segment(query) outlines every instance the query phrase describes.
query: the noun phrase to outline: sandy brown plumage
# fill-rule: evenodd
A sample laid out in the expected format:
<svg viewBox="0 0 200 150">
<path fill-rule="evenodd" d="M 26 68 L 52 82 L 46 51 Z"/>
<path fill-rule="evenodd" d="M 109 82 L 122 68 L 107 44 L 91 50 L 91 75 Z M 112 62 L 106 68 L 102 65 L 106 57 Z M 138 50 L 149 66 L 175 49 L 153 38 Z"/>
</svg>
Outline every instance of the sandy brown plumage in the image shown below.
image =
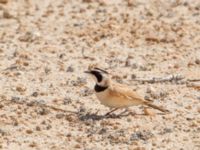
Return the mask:
<svg viewBox="0 0 200 150">
<path fill-rule="evenodd" d="M 168 111 L 159 106 L 152 104 L 152 102 L 144 99 L 129 87 L 128 86 L 113 82 L 111 80 L 109 76 L 109 73 L 103 70 L 98 68 L 95 68 L 93 69 L 85 72 L 91 74 L 94 78 L 96 82 L 95 88 L 94 89 L 97 97 L 101 103 L 102 104 L 108 107 L 113 108 L 113 110 L 106 114 L 109 114 L 114 111 L 120 108 L 125 108 L 136 105 L 145 105 L 153 108 L 163 112 L 168 112 Z"/>
<path fill-rule="evenodd" d="M 139 95 L 129 87 L 121 84 L 115 83 L 112 82 L 108 88 L 105 92 L 107 94 L 96 93 L 99 99 L 103 104 L 108 106 L 111 107 L 113 106 L 113 108 L 116 107 L 122 108 L 125 107 L 129 107 L 135 105 L 146 105 L 155 109 L 157 109 L 163 112 L 167 112 L 168 111 L 160 107 L 153 104 L 152 103 L 152 102 L 145 100 Z M 110 104 L 111 103 L 113 104 Z"/>
</svg>

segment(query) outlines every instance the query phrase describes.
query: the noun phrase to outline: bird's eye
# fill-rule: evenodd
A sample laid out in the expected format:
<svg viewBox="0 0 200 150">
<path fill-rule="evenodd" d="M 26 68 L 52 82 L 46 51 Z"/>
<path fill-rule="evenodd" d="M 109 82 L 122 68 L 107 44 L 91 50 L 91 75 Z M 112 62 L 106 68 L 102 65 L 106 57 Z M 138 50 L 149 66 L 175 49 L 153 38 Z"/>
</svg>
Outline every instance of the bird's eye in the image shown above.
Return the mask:
<svg viewBox="0 0 200 150">
<path fill-rule="evenodd" d="M 96 71 L 91 71 L 92 74 L 96 77 L 98 82 L 101 82 L 103 78 L 102 74 L 100 72 Z"/>
</svg>

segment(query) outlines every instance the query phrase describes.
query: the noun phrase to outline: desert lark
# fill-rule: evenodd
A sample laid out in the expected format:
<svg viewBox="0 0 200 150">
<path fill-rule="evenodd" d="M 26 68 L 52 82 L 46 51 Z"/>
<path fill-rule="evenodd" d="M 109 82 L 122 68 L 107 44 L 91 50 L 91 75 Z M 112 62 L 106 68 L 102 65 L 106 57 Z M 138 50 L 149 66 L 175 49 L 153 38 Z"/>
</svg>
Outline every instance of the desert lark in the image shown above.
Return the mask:
<svg viewBox="0 0 200 150">
<path fill-rule="evenodd" d="M 96 83 L 94 87 L 95 93 L 97 97 L 101 103 L 102 104 L 110 108 L 112 110 L 105 115 L 108 115 L 117 110 L 121 108 L 127 108 L 131 106 L 138 105 L 145 105 L 153 108 L 163 112 L 168 112 L 168 110 L 166 110 L 160 107 L 155 105 L 151 102 L 144 99 L 135 92 L 129 87 L 128 86 L 113 82 L 110 78 L 109 73 L 106 71 L 102 69 L 98 68 L 94 68 L 84 72 L 90 74 L 94 79 Z"/>
</svg>

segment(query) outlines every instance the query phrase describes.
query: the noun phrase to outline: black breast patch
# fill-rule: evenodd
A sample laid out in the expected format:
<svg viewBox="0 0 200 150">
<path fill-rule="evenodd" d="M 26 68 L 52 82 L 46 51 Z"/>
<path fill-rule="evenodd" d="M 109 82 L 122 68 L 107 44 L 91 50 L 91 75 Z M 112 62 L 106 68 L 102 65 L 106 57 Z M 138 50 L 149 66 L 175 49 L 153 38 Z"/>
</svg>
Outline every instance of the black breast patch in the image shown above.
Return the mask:
<svg viewBox="0 0 200 150">
<path fill-rule="evenodd" d="M 96 92 L 101 92 L 107 89 L 109 87 L 104 87 L 97 84 L 96 84 L 94 89 L 95 89 Z"/>
</svg>

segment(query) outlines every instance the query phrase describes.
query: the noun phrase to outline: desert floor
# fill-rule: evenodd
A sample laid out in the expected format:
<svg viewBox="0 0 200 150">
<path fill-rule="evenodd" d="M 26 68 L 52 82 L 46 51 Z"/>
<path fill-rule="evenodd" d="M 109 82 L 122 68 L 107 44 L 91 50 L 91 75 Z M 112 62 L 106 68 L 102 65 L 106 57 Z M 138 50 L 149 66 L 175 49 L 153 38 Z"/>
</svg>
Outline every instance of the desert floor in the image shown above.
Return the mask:
<svg viewBox="0 0 200 150">
<path fill-rule="evenodd" d="M 102 0 L 14 0 L 0 0 L 0 149 L 7 150 L 27 150 L 31 149 L 46 150 L 60 150 L 83 149 L 88 150 L 115 149 L 148 150 L 152 149 L 199 150 L 200 146 L 200 0 L 154 0 L 150 1 L 140 0 L 114 0 L 110 1 Z M 94 83 L 92 79 L 82 72 L 93 66 L 97 66 L 109 71 L 114 81 L 129 85 L 143 97 L 153 99 L 155 104 L 168 109 L 171 113 L 164 114 L 152 109 L 141 106 L 134 106 L 130 108 L 134 115 L 116 116 L 124 110 L 118 110 L 115 114 L 106 118 L 102 116 L 110 109 L 100 104 L 95 95 L 93 89 Z"/>
</svg>

